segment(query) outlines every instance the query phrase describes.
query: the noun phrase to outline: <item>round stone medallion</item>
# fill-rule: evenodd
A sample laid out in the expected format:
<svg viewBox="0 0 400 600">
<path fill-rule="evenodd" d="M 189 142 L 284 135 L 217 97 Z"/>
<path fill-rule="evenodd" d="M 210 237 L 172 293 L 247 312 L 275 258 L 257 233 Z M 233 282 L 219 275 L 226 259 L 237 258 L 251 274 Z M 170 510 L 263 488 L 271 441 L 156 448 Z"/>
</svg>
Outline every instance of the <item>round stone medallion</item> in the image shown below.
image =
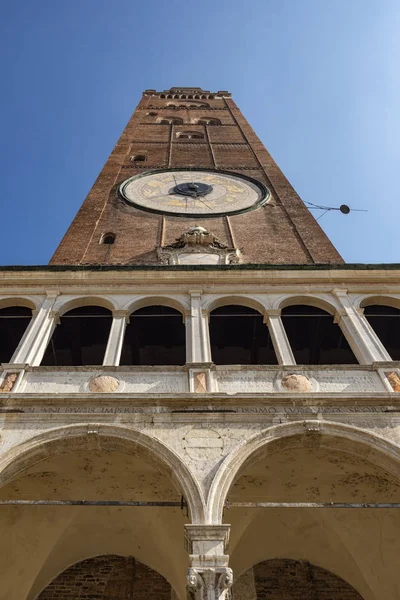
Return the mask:
<svg viewBox="0 0 400 600">
<path fill-rule="evenodd" d="M 312 383 L 306 376 L 297 374 L 292 374 L 285 376 L 282 380 L 282 386 L 287 390 L 293 392 L 303 393 L 312 391 Z"/>
<path fill-rule="evenodd" d="M 89 391 L 96 393 L 113 392 L 117 390 L 120 384 L 119 380 L 111 376 L 103 375 L 99 375 L 101 376 L 96 376 L 90 380 L 89 385 Z"/>
</svg>

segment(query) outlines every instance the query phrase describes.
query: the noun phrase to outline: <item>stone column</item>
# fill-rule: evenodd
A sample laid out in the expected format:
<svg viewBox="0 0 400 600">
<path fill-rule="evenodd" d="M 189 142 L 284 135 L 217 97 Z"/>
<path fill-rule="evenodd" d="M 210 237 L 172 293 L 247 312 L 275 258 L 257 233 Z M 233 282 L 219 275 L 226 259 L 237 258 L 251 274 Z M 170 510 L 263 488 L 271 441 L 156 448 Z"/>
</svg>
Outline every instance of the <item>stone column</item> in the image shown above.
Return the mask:
<svg viewBox="0 0 400 600">
<path fill-rule="evenodd" d="M 227 549 L 230 525 L 185 525 L 185 532 L 186 547 L 189 553 L 190 564 L 187 575 L 188 596 L 193 600 L 225 600 L 233 583 L 233 576 L 232 571 L 228 566 L 229 556 L 224 553 Z"/>
<path fill-rule="evenodd" d="M 187 363 L 211 363 L 211 354 L 209 334 L 208 323 L 208 316 L 206 312 L 202 310 L 202 298 L 200 290 L 189 290 L 191 306 L 189 312 L 186 316 L 185 325 L 186 323 L 186 359 Z"/>
<path fill-rule="evenodd" d="M 12 363 L 24 363 L 36 366 L 40 364 L 50 338 L 56 323 L 57 316 L 52 311 L 55 302 L 60 292 L 53 291 L 49 291 L 40 309 L 36 311 L 12 358 Z"/>
<path fill-rule="evenodd" d="M 268 325 L 271 338 L 278 362 L 281 365 L 297 365 L 281 318 L 281 309 L 267 309 L 264 318 L 264 322 Z"/>
<path fill-rule="evenodd" d="M 107 345 L 103 362 L 103 366 L 118 366 L 119 364 L 123 344 L 126 325 L 129 323 L 129 315 L 128 311 L 122 310 L 113 310 L 113 319 L 111 327 Z"/>
<path fill-rule="evenodd" d="M 337 289 L 332 291 L 340 303 L 340 307 L 335 316 L 335 321 L 340 327 L 354 353 L 360 364 L 370 364 L 376 362 L 387 361 L 391 361 L 391 358 L 365 317 L 364 318 L 362 309 L 356 309 L 351 302 L 347 294 L 347 290 Z"/>
</svg>

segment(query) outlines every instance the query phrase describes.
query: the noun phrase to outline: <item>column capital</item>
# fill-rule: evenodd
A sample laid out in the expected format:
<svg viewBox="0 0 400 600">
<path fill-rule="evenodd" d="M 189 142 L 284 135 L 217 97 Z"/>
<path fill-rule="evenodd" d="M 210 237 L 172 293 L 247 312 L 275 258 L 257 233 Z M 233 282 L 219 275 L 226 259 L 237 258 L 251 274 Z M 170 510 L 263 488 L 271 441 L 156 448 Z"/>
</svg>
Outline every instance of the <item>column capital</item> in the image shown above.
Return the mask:
<svg viewBox="0 0 400 600">
<path fill-rule="evenodd" d="M 113 310 L 112 312 L 112 316 L 116 318 L 124 317 L 128 319 L 130 315 L 130 311 L 126 310 L 122 310 L 118 309 L 119 310 Z"/>
<path fill-rule="evenodd" d="M 233 574 L 232 569 L 228 567 L 200 569 L 189 567 L 187 574 L 187 583 L 189 596 L 194 600 L 223 600 L 233 583 Z"/>
<path fill-rule="evenodd" d="M 264 314 L 268 317 L 277 317 L 281 316 L 281 308 L 274 309 L 272 308 L 266 308 Z"/>
<path fill-rule="evenodd" d="M 56 299 L 60 294 L 60 292 L 56 290 L 47 290 L 46 293 L 47 298 L 52 299 Z"/>
</svg>

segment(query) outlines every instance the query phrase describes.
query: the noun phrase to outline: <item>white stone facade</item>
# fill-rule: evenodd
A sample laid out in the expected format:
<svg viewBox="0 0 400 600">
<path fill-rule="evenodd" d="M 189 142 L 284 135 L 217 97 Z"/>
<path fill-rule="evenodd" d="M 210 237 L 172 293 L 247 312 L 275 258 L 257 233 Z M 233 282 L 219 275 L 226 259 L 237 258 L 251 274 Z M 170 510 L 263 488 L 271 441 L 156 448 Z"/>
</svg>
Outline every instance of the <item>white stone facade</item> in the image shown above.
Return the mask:
<svg viewBox="0 0 400 600">
<path fill-rule="evenodd" d="M 283 509 L 261 522 L 260 509 L 227 508 L 227 501 L 287 501 L 400 502 L 400 396 L 390 379 L 400 375 L 400 363 L 393 361 L 362 313 L 370 302 L 400 306 L 400 272 L 392 269 L 199 270 L 55 270 L 2 271 L 0 306 L 25 305 L 34 309 L 34 316 L 9 363 L 3 365 L 3 392 L 0 398 L 0 498 L 43 499 L 43 493 L 54 499 L 113 499 L 121 497 L 117 482 L 100 493 L 89 475 L 85 498 L 77 497 L 80 489 L 73 481 L 55 496 L 51 484 L 34 484 L 39 462 L 46 461 L 56 473 L 61 457 L 102 452 L 136 453 L 171 481 L 171 485 L 184 500 L 188 515 L 172 514 L 178 541 L 184 519 L 187 551 L 177 547 L 164 508 L 154 509 L 144 535 L 139 521 L 119 522 L 106 534 L 118 544 L 118 525 L 143 542 L 134 554 L 166 577 L 181 598 L 185 592 L 185 568 L 189 564 L 188 584 L 190 591 L 202 598 L 224 598 L 235 578 L 258 561 L 277 556 L 309 560 L 339 575 L 356 588 L 365 600 L 399 600 L 400 584 L 396 566 L 400 509 L 349 511 L 326 514 L 323 510 Z M 34 551 L 29 540 L 38 533 L 30 522 L 2 551 L 4 600 L 32 600 L 55 575 L 71 564 L 90 555 L 90 518 L 79 515 L 74 534 L 58 532 L 56 542 L 48 532 L 36 545 L 37 560 L 27 566 L 23 558 Z M 119 366 L 124 330 L 130 314 L 142 306 L 165 305 L 181 311 L 186 328 L 186 366 Z M 226 304 L 239 304 L 254 308 L 264 316 L 278 360 L 278 366 L 213 365 L 208 330 L 209 311 Z M 113 321 L 102 367 L 45 367 L 39 366 L 59 317 L 72 308 L 92 304 L 112 309 Z M 302 303 L 320 307 L 332 314 L 358 360 L 358 365 L 296 365 L 280 316 L 281 307 Z M 0 507 L 4 512 L 2 534 L 9 541 L 14 511 L 34 510 L 43 527 L 50 527 L 54 508 Z M 145 536 L 159 540 L 155 555 Z M 106 542 L 101 535 L 96 542 L 96 553 Z M 291 531 L 283 535 L 288 518 L 292 523 Z M 166 488 L 160 488 L 159 501 L 167 496 Z M 311 464 L 307 472 L 301 472 L 304 461 Z M 265 463 L 265 478 L 257 468 Z M 23 584 L 14 585 L 17 572 Z M 278 522 L 282 522 L 280 533 L 274 533 Z M 313 484 L 309 470 L 316 469 Z"/>
</svg>

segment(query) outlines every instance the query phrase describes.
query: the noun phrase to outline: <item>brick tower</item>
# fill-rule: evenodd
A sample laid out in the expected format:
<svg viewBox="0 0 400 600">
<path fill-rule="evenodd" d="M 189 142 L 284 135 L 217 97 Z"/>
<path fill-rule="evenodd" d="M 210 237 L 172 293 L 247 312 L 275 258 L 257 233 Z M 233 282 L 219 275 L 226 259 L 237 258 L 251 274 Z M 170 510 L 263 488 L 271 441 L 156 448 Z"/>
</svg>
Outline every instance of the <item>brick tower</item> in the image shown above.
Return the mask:
<svg viewBox="0 0 400 600">
<path fill-rule="evenodd" d="M 228 93 L 224 91 L 213 93 L 197 88 L 174 88 L 161 92 L 146 89 L 139 104 L 73 222 L 49 264 L 160 264 L 180 263 L 178 255 L 161 249 L 174 245 L 193 225 L 205 228 L 216 242 L 230 251 L 220 254 L 219 261 L 226 263 L 286 264 L 341 263 L 342 259 L 269 154 Z M 201 182 L 206 179 L 215 189 L 196 202 L 189 196 L 179 198 L 171 187 L 193 175 Z M 132 198 L 124 197 L 124 181 L 131 181 L 127 188 Z M 260 184 L 259 197 L 250 198 L 256 185 Z M 202 251 L 202 262 L 208 260 Z"/>
<path fill-rule="evenodd" d="M 196 88 L 173 88 L 163 92 L 147 91 L 48 266 L 0 267 L 0 600 L 339 600 L 399 600 L 400 594 L 398 559 L 400 547 L 400 265 L 345 264 L 225 91 L 213 93 Z"/>
</svg>

